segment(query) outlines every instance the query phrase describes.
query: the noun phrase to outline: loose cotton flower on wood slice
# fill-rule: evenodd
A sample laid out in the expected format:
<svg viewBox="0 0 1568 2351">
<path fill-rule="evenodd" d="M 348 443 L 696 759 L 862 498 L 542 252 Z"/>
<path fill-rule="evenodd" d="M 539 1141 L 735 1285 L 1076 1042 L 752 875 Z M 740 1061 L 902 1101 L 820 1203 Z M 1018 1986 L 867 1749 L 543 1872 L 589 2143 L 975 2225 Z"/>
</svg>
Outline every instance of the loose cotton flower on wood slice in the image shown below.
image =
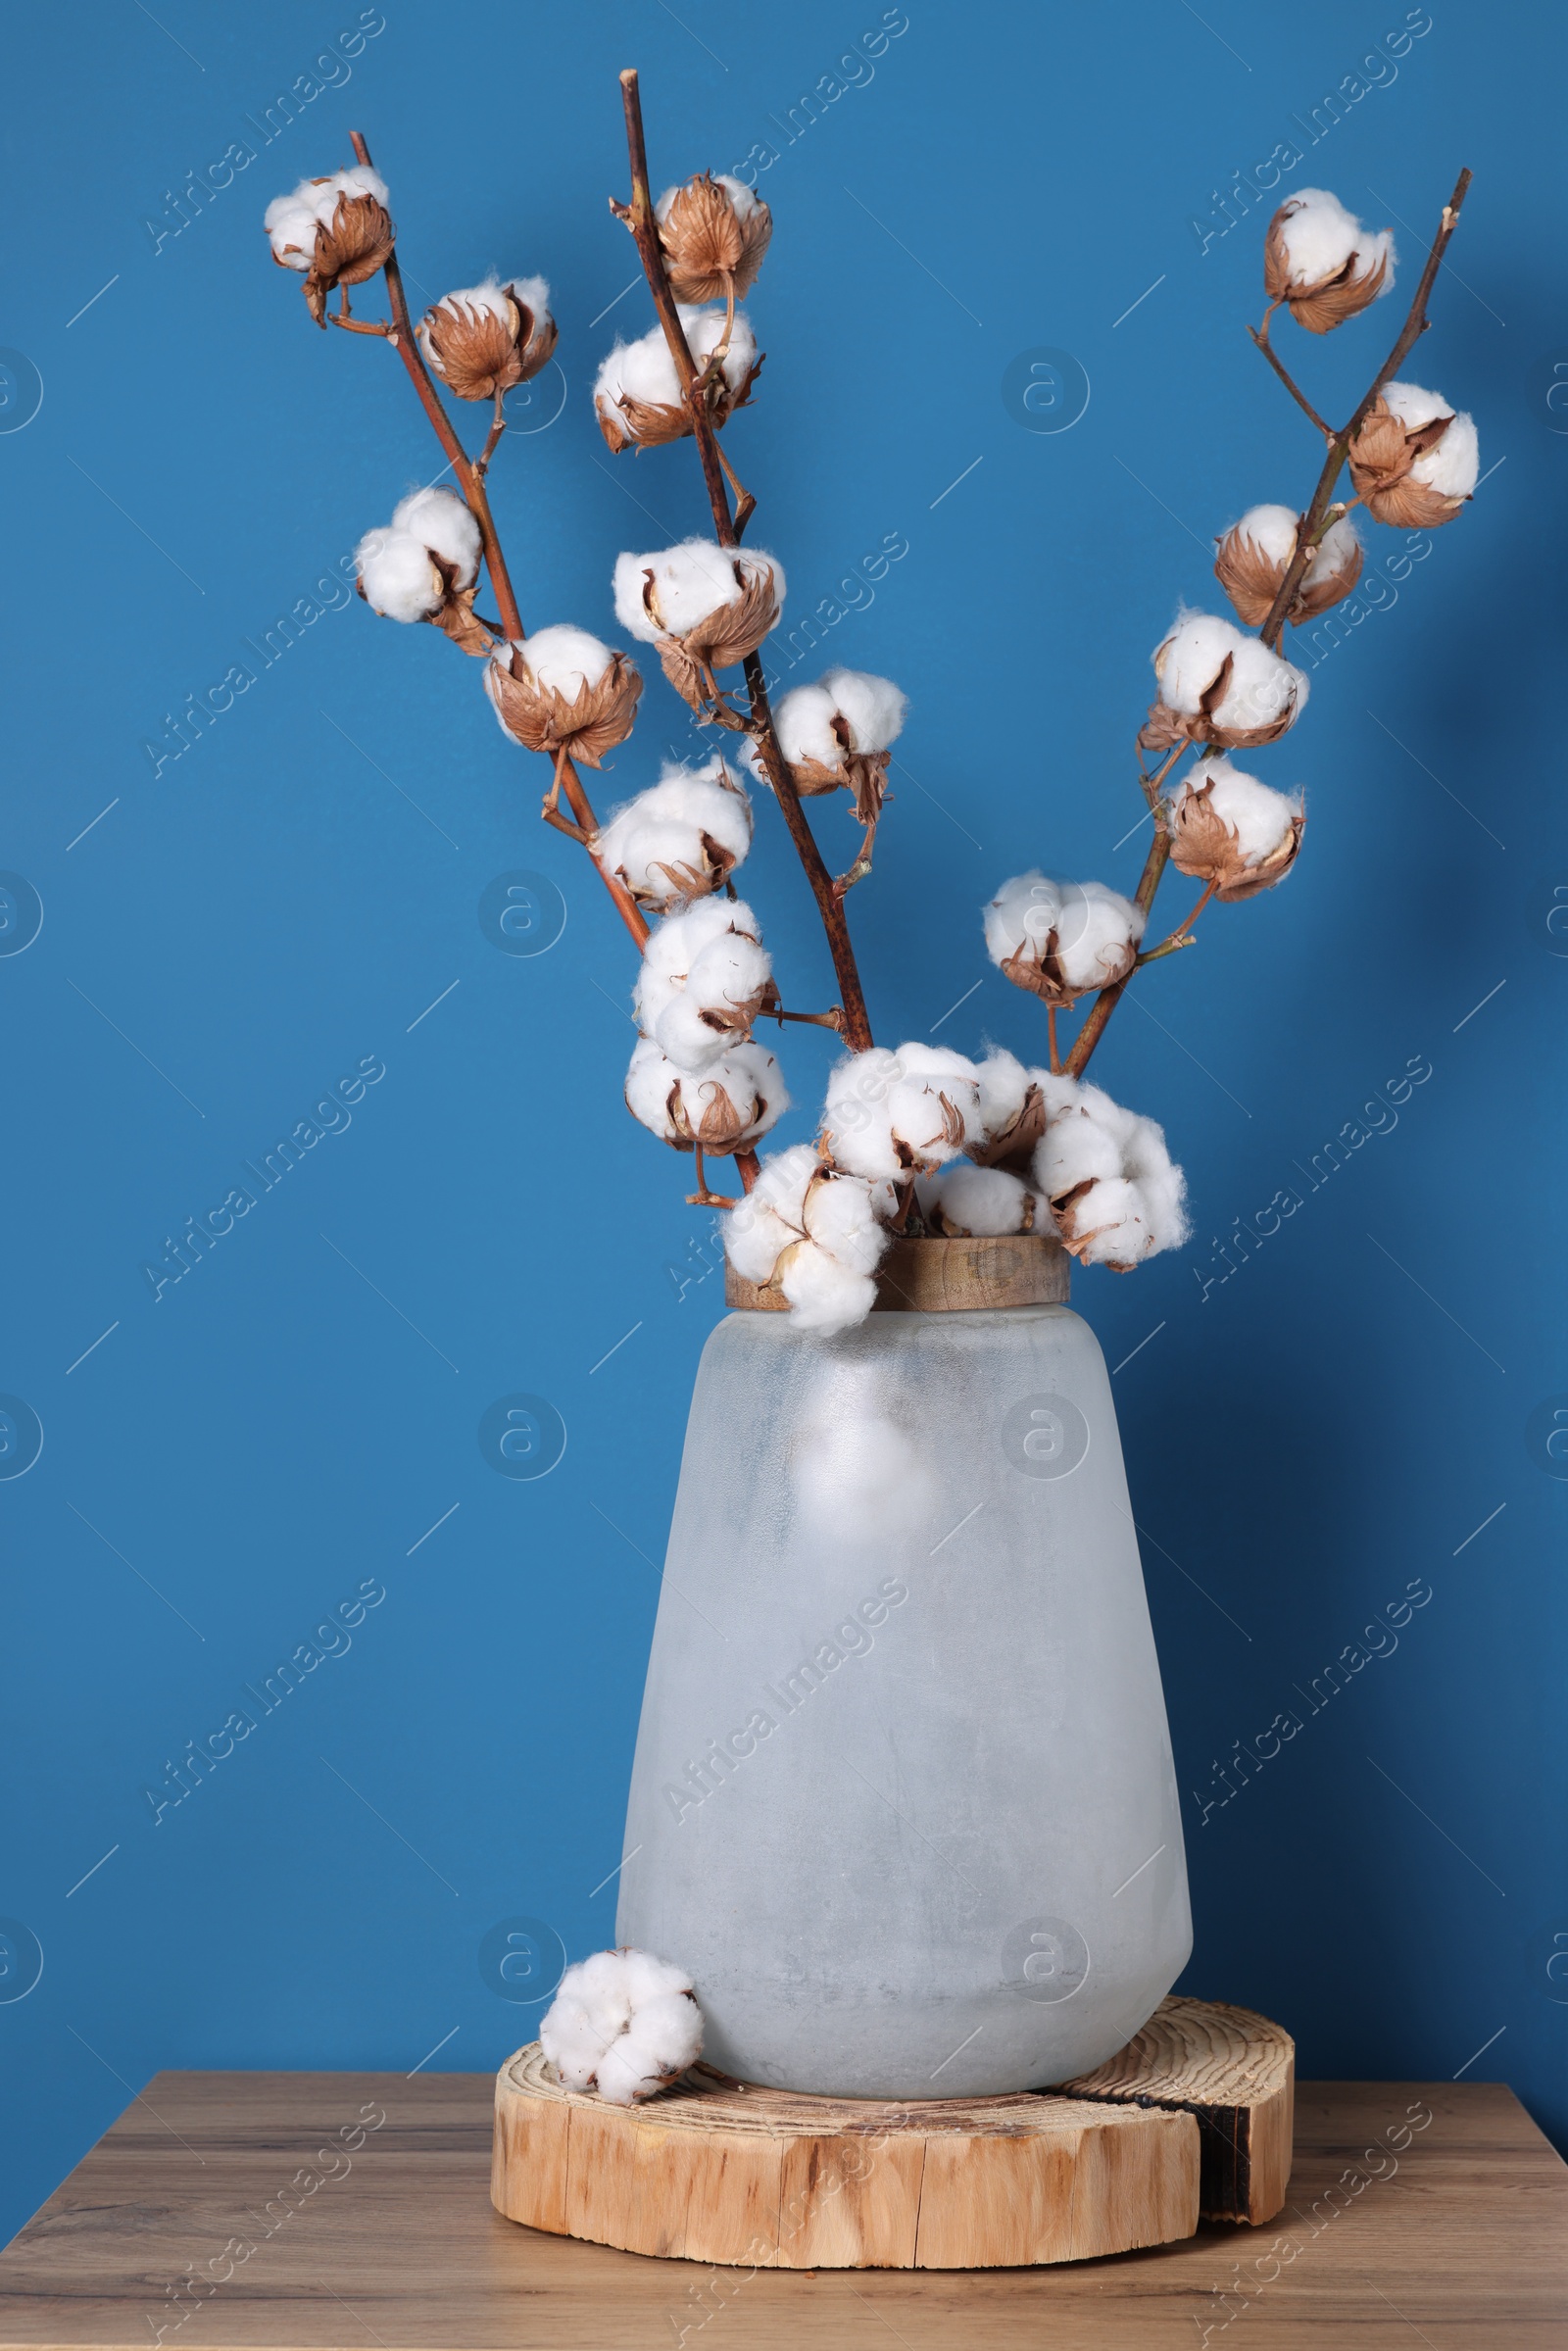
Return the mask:
<svg viewBox="0 0 1568 2351">
<path fill-rule="evenodd" d="M 634 1051 L 624 1089 L 629 1109 L 651 1132 L 680 1151 L 700 1147 L 707 1155 L 722 1156 L 748 1149 L 768 1131 L 790 1103 L 775 1057 L 755 1041 L 730 1048 L 703 1071 L 683 1070 L 670 1060 L 652 1038 L 643 1038 Z"/>
<path fill-rule="evenodd" d="M 305 274 L 304 292 L 312 316 L 324 330 L 327 295 L 340 284 L 353 285 L 366 281 L 382 268 L 394 249 L 395 230 L 388 214 L 389 195 L 385 182 L 368 167 L 358 166 L 327 175 L 301 181 L 289 195 L 277 197 L 268 208 L 263 220 L 276 263 Z"/>
<path fill-rule="evenodd" d="M 663 445 L 693 433 L 692 419 L 662 327 L 657 327 L 631 344 L 617 342 L 601 367 L 594 388 L 594 407 L 604 438 L 614 455 L 629 447 Z M 747 404 L 761 362 L 746 314 L 737 311 L 729 324 L 727 349 L 705 394 L 707 412 L 715 430 L 722 428 L 735 409 Z M 725 338 L 726 312 L 678 305 L 687 343 L 700 373 Z"/>
<path fill-rule="evenodd" d="M 1301 805 L 1235 768 L 1227 758 L 1213 758 L 1199 762 L 1165 803 L 1173 863 L 1180 872 L 1210 885 L 1220 903 L 1238 903 L 1277 884 L 1291 868 L 1299 850 L 1304 822 Z"/>
<path fill-rule="evenodd" d="M 747 293 L 757 276 L 770 239 L 772 222 L 768 205 L 735 176 L 705 172 L 663 192 L 654 210 L 670 284 L 678 302 L 699 303 Z"/>
<path fill-rule="evenodd" d="M 985 938 L 992 959 L 1009 980 L 1056 1008 L 1070 1008 L 1082 993 L 1116 985 L 1132 971 L 1147 920 L 1142 908 L 1102 883 L 1055 882 L 1035 870 L 1007 881 L 985 911 Z"/>
<path fill-rule="evenodd" d="M 1306 705 L 1309 689 L 1307 676 L 1261 642 L 1219 617 L 1183 608 L 1174 626 L 1152 657 L 1160 692 L 1138 738 L 1143 749 L 1169 749 L 1182 742 L 1205 742 L 1225 749 L 1255 748 L 1280 739 Z"/>
<path fill-rule="evenodd" d="M 563 752 L 597 769 L 607 753 L 629 737 L 643 681 L 624 654 L 611 649 L 584 630 L 568 624 L 555 624 L 497 652 L 484 672 L 485 688 L 504 732 L 528 749 L 552 755 Z"/>
<path fill-rule="evenodd" d="M 592 843 L 592 853 L 606 872 L 613 874 L 638 904 L 662 913 L 717 890 L 749 853 L 753 830 L 752 803 L 717 755 L 699 769 L 667 762 L 656 784 L 615 811 Z"/>
<path fill-rule="evenodd" d="M 488 399 L 533 377 L 550 362 L 559 333 L 549 309 L 549 287 L 541 276 L 495 280 L 446 294 L 419 321 L 416 332 L 432 372 L 460 398 L 470 402 Z"/>
<path fill-rule="evenodd" d="M 829 1080 L 823 1115 L 823 1146 L 839 1169 L 871 1179 L 899 1180 L 912 1173 L 929 1173 L 965 1149 L 971 1133 L 980 1131 L 979 1074 L 974 1064 L 956 1053 L 909 1043 L 893 1052 L 875 1048 L 851 1055 L 837 1066 Z"/>
<path fill-rule="evenodd" d="M 1251 508 L 1218 540 L 1214 571 L 1243 622 L 1257 629 L 1266 621 L 1296 551 L 1298 517 L 1284 505 L 1265 504 Z M 1296 627 L 1351 594 L 1362 572 L 1363 551 L 1353 525 L 1343 515 L 1330 526 L 1309 560 L 1286 616 Z"/>
<path fill-rule="evenodd" d="M 688 1975 L 674 1966 L 630 1947 L 597 1953 L 567 1969 L 539 2028 L 542 2050 L 564 2087 L 578 2091 L 596 2090 L 608 2102 L 626 2106 L 647 2099 L 683 2074 L 700 2053 L 705 2023 Z"/>
<path fill-rule="evenodd" d="M 1281 206 L 1271 220 L 1265 240 L 1265 288 L 1272 302 L 1286 301 L 1298 324 L 1315 333 L 1327 333 L 1393 288 L 1395 252 L 1392 231 L 1370 232 L 1326 190 L 1302 189 Z"/>
<path fill-rule="evenodd" d="M 657 647 L 667 679 L 695 710 L 720 702 L 714 671 L 737 663 L 756 651 L 779 617 L 785 595 L 784 570 L 776 559 L 755 549 L 727 550 L 710 541 L 695 539 L 650 555 L 621 554 L 613 570 L 615 615 L 630 634 Z"/>
<path fill-rule="evenodd" d="M 1475 424 L 1469 414 L 1453 412 L 1441 395 L 1410 384 L 1396 382 L 1385 385 L 1348 445 L 1348 459 L 1353 485 L 1377 520 L 1403 528 L 1433 528 L 1454 518 L 1475 490 L 1479 466 L 1479 445 Z"/>
</svg>

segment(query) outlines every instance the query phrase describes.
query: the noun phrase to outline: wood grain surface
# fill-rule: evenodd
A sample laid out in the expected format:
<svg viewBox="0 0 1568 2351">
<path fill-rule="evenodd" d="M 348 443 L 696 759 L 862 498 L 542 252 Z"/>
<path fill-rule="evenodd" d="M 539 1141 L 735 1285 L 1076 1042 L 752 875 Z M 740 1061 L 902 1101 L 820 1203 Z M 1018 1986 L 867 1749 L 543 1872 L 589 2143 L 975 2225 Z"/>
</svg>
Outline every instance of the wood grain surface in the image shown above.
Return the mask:
<svg viewBox="0 0 1568 2351">
<path fill-rule="evenodd" d="M 876 1311 L 956 1311 L 1066 1302 L 1069 1297 L 1071 1260 L 1055 1236 L 1033 1234 L 992 1238 L 893 1240 L 878 1268 Z M 725 1298 L 730 1308 L 788 1311 L 788 1302 L 782 1292 L 748 1281 L 725 1264 Z"/>
<path fill-rule="evenodd" d="M 494 2074 L 158 2074 L 0 2260 L 0 2344 L 213 2351 L 1568 2351 L 1568 2173 L 1507 2088 L 1480 2083 L 1298 2083 L 1295 2167 L 1285 2211 L 1262 2230 L 1204 2223 L 1188 2241 L 1105 2261 L 1007 2271 L 718 2270 L 623 2253 L 514 2226 L 493 2211 L 489 2197 Z"/>
<path fill-rule="evenodd" d="M 1200 2130 L 1191 2112 L 1038 2094 L 896 2103 L 799 2095 L 738 2083 L 703 2066 L 643 2107 L 620 2108 L 562 2087 L 535 2041 L 512 2058 L 497 2077 L 493 2202 L 513 2221 L 635 2252 L 748 2268 L 1004 2268 L 1107 2255 L 1190 2235 L 1199 2222 Z"/>
</svg>

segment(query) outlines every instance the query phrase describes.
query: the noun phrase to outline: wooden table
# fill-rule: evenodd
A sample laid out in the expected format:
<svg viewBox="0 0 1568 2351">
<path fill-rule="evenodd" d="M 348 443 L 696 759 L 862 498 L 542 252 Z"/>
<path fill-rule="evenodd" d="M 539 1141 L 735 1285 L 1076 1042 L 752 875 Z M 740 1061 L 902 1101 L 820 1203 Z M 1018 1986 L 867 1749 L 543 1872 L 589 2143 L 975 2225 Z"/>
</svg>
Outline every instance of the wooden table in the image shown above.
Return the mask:
<svg viewBox="0 0 1568 2351">
<path fill-rule="evenodd" d="M 710 2271 L 535 2233 L 498 2217 L 488 2199 L 493 2081 L 466 2075 L 160 2073 L 0 2258 L 0 2346 L 246 2346 L 248 2351 L 993 2351 L 1224 2346 L 1226 2351 L 1416 2351 L 1421 2342 L 1461 2351 L 1568 2351 L 1568 2172 L 1507 2088 L 1489 2084 L 1299 2083 L 1296 2169 L 1285 2214 L 1261 2229 L 1208 2226 L 1172 2247 L 1053 2269 L 976 2273 Z"/>
</svg>

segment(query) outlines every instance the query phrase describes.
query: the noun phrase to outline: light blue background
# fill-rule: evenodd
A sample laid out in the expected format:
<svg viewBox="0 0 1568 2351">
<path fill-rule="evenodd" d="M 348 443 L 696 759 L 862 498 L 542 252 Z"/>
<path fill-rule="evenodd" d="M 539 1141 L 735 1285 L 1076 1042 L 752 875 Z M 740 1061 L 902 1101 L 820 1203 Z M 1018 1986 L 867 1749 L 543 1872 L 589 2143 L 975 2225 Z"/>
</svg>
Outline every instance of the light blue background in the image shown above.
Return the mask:
<svg viewBox="0 0 1568 2351">
<path fill-rule="evenodd" d="M 558 422 L 503 444 L 492 486 L 526 616 L 610 631 L 612 558 L 706 524 L 690 450 L 610 461 L 586 397 L 613 329 L 648 324 L 631 252 L 604 200 L 626 191 L 616 69 L 642 66 L 656 185 L 770 141 L 774 246 L 751 307 L 769 360 L 727 442 L 790 574 L 792 626 L 891 533 L 909 551 L 794 676 L 837 660 L 894 674 L 913 693 L 897 799 L 853 915 L 878 1033 L 1044 1053 L 1039 1012 L 983 961 L 977 907 L 1028 862 L 1133 886 L 1142 854 L 1129 746 L 1176 600 L 1214 602 L 1209 538 L 1252 501 L 1305 499 L 1316 443 L 1250 347 L 1266 198 L 1225 234 L 1216 202 L 1405 19 L 1403 8 L 968 7 L 909 0 L 907 29 L 791 139 L 787 113 L 882 16 L 878 6 L 477 8 L 393 1 L 351 71 L 159 248 L 147 227 L 359 10 L 90 5 L 12 16 L 7 343 L 42 372 L 42 411 L 1 443 L 8 684 L 0 860 L 42 894 L 42 934 L 1 968 L 9 1129 L 2 1387 L 42 1417 L 42 1458 L 1 1493 L 7 1799 L 0 1906 L 41 1940 L 43 1979 L 0 2017 L 9 2104 L 3 2224 L 18 2225 L 158 2067 L 493 2068 L 534 2026 L 480 1979 L 480 1937 L 513 1913 L 550 1922 L 575 1956 L 610 1940 L 624 1793 L 688 1392 L 721 1291 L 706 1218 L 681 1203 L 690 1176 L 623 1112 L 630 947 L 573 846 L 536 822 L 545 766 L 505 743 L 465 662 L 435 634 L 329 611 L 176 762 L 143 751 L 439 459 L 398 365 L 376 345 L 318 333 L 259 234 L 265 201 L 368 135 L 424 297 L 496 267 L 549 275 L 569 397 Z M 1164 1126 L 1191 1181 L 1197 1241 L 1132 1278 L 1076 1283 L 1115 1380 L 1186 1806 L 1198 1943 L 1186 1986 L 1263 2008 L 1295 2031 L 1302 2075 L 1506 2078 L 1559 2137 L 1568 2128 L 1563 1798 L 1561 1502 L 1526 1426 L 1564 1374 L 1555 1163 L 1564 956 L 1555 542 L 1568 446 L 1545 400 L 1560 318 L 1562 25 L 1546 11 L 1440 4 L 1280 186 L 1323 183 L 1400 239 L 1404 287 L 1461 163 L 1477 180 L 1413 374 L 1477 414 L 1486 478 L 1472 508 L 1315 667 L 1305 722 L 1257 768 L 1309 796 L 1305 855 L 1283 891 L 1204 920 L 1198 949 L 1146 974 L 1094 1073 Z M 339 1132 L 156 1305 L 138 1267 L 364 1055 L 386 1069 Z M 386 1591 L 352 1640 L 157 1826 L 142 1791 L 367 1578 Z M 830 977 L 802 879 L 768 808 L 745 878 L 795 1004 L 826 1003 Z M 484 1408 L 514 1390 L 550 1398 L 570 1434 L 561 1466 L 537 1484 L 494 1475 L 475 1441 Z M 481 891 L 515 867 L 554 877 L 569 918 L 552 953 L 504 955 L 479 930 Z M 1320 404 L 1346 411 L 1396 330 L 1400 297 L 1326 342 L 1278 329 Z M 1023 430 L 1000 392 L 1009 362 L 1040 345 L 1076 355 L 1093 398 L 1068 433 Z M 1318 1716 L 1296 1695 L 1415 1579 L 1432 1599 Z M 1431 1078 L 1316 1192 L 1298 1171 L 1415 1056 Z M 642 719 L 605 797 L 645 783 L 684 715 L 652 664 Z M 1294 1706 L 1304 1729 L 1221 1809 L 1214 1767 Z M 1214 1242 L 1295 1185 L 1303 1206 L 1226 1283 Z M 828 1041 L 791 1031 L 782 1048 L 806 1134 Z"/>
</svg>

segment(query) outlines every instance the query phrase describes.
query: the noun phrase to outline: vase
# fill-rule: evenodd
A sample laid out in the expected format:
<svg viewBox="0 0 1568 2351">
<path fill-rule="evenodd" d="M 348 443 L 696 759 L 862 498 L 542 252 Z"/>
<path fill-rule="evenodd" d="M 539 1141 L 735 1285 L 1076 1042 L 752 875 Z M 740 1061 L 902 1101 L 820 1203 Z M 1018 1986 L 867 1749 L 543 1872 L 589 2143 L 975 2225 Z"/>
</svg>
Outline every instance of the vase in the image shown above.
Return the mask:
<svg viewBox="0 0 1568 2351">
<path fill-rule="evenodd" d="M 742 2081 L 804 2092 L 898 2100 L 964 2097 L 1055 2084 L 1090 2070 L 1127 2043 L 1172 1986 L 1192 1947 L 1182 1833 L 1166 1717 L 1108 1378 L 1095 1335 L 1065 1302 L 1066 1258 L 1053 1241 L 896 1244 L 875 1311 L 855 1330 L 812 1336 L 731 1277 L 730 1297 L 748 1298 L 706 1342 L 691 1409 L 637 1740 L 618 1899 L 617 1937 L 686 1967 L 707 2020 L 705 2060 Z"/>
</svg>

